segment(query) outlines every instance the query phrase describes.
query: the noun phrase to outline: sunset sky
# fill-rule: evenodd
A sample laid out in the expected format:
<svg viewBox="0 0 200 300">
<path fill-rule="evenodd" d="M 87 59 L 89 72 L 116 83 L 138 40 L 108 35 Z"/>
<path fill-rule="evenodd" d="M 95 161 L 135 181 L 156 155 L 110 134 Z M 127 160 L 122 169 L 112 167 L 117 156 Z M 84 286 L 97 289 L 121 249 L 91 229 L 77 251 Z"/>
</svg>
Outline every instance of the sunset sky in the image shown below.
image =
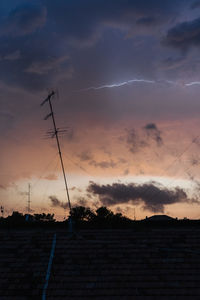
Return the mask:
<svg viewBox="0 0 200 300">
<path fill-rule="evenodd" d="M 67 201 L 55 139 L 44 139 L 45 132 L 52 129 L 51 119 L 44 121 L 44 117 L 49 113 L 48 103 L 41 107 L 40 104 L 53 89 L 57 92 L 52 101 L 58 128 L 67 127 L 66 135 L 60 137 L 72 205 L 84 205 L 94 209 L 102 205 L 133 218 L 135 210 L 137 220 L 153 214 L 167 214 L 173 217 L 200 218 L 200 28 L 200 1 L 188 0 L 81 0 L 44 0 L 38 1 L 0 0 L 0 136 L 0 206 L 4 207 L 6 216 L 14 211 L 26 212 L 28 183 L 31 183 L 31 205 L 32 213 L 48 212 L 55 213 L 57 219 L 62 220 L 69 211 L 64 209 Z"/>
</svg>

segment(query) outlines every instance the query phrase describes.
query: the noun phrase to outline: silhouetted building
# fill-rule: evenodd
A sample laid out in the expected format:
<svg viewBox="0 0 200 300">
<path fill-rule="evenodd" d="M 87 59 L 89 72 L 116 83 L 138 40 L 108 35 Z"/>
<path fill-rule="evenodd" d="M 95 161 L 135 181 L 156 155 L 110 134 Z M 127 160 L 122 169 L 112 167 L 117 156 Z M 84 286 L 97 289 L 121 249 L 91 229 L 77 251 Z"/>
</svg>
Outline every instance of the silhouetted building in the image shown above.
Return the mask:
<svg viewBox="0 0 200 300">
<path fill-rule="evenodd" d="M 154 215 L 150 217 L 146 217 L 146 220 L 153 221 L 171 221 L 176 219 L 166 215 Z"/>
</svg>

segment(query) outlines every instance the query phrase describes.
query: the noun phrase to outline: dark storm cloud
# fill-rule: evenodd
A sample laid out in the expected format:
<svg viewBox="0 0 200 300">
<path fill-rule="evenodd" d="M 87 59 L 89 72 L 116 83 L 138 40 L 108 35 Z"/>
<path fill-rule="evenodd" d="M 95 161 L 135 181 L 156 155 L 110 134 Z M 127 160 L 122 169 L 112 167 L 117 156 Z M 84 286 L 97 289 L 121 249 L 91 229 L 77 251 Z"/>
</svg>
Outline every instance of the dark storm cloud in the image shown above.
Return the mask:
<svg viewBox="0 0 200 300">
<path fill-rule="evenodd" d="M 137 185 L 133 183 L 127 184 L 120 183 L 116 183 L 104 185 L 100 185 L 90 181 L 90 185 L 88 187 L 88 192 L 95 196 L 98 196 L 100 201 L 101 201 L 102 205 L 110 206 L 118 204 L 128 204 L 126 203 L 135 204 L 143 204 L 143 209 L 148 210 L 154 212 L 164 212 L 165 205 L 169 205 L 177 203 L 197 203 L 197 201 L 193 199 L 189 199 L 185 191 L 181 188 L 177 187 L 172 190 L 165 188 L 160 185 L 156 185 L 156 183 L 148 183 L 140 185 Z"/>
<path fill-rule="evenodd" d="M 66 34 L 72 38 L 76 38 L 83 41 L 84 40 L 95 38 L 97 32 L 102 24 L 109 26 L 120 27 L 133 27 L 137 24 L 149 27 L 151 25 L 162 23 L 168 18 L 172 19 L 178 10 L 178 6 L 184 2 L 179 0 L 174 1 L 170 0 L 163 2 L 156 0 L 135 0 L 131 1 L 125 0 L 95 1 L 91 0 L 79 1 L 65 1 L 61 0 L 57 1 L 48 1 L 43 2 L 48 9 L 48 14 L 52 20 L 59 26 L 61 33 Z"/>
<path fill-rule="evenodd" d="M 146 17 L 142 18 L 139 18 L 136 22 L 137 25 L 150 26 L 156 25 L 157 23 L 157 22 L 156 18 L 152 17 Z"/>
<path fill-rule="evenodd" d="M 20 87 L 27 89 L 36 89 L 38 90 L 49 87 L 56 84 L 56 79 L 64 78 L 67 79 L 72 76 L 73 70 L 70 62 L 70 58 L 66 51 L 63 54 L 59 49 L 60 42 L 58 39 L 53 40 L 53 39 L 46 24 L 47 10 L 44 5 L 29 4 L 20 5 L 13 9 L 7 17 L 0 19 L 0 23 L 1 27 L 0 32 L 0 79 L 8 85 Z"/>
<path fill-rule="evenodd" d="M 46 8 L 42 6 L 34 4 L 28 3 L 27 4 L 21 5 L 12 10 L 8 16 L 1 21 L 1 27 L 0 34 L 3 35 L 12 35 L 17 36 L 26 35 L 31 33 L 35 31 L 44 25 L 46 21 L 46 14 L 47 16 Z"/>
<path fill-rule="evenodd" d="M 85 45 L 92 46 L 108 28 L 113 28 L 116 30 L 121 30 L 122 34 L 130 33 L 129 36 L 132 37 L 139 26 L 148 31 L 152 27 L 167 22 L 176 16 L 177 12 L 184 1 L 176 0 L 174 1 L 170 0 L 163 2 L 156 0 L 132 0 L 134 1 L 114 0 L 107 1 L 101 0 L 95 1 L 91 0 L 79 1 L 81 0 L 68 1 L 60 0 L 56 1 L 50 0 L 41 0 L 37 5 L 34 1 L 24 4 L 24 1 L 13 1 L 13 6 L 7 16 L 0 17 L 0 58 L 5 58 L 0 60 L 0 79 L 7 84 L 34 90 L 38 90 L 57 85 L 57 82 L 71 78 L 74 73 L 74 64 L 76 69 L 76 65 L 77 57 L 74 51 L 74 46 L 78 46 L 77 49 Z M 101 68 L 96 60 L 97 54 L 95 59 L 97 74 Z M 78 59 L 82 57 L 82 53 L 78 53 Z M 106 48 L 103 55 L 106 60 Z M 69 60 L 73 55 L 73 61 Z M 12 7 L 9 3 L 8 8 Z M 97 48 L 95 53 L 98 53 Z"/>
<path fill-rule="evenodd" d="M 25 71 L 25 72 L 34 74 L 43 75 L 48 74 L 48 73 L 67 61 L 68 59 L 69 61 L 69 57 L 67 54 L 66 56 L 56 57 L 50 57 L 47 59 L 32 62 Z"/>
<path fill-rule="evenodd" d="M 152 138 L 157 144 L 159 146 L 163 144 L 163 139 L 162 139 L 160 130 L 158 129 L 155 123 L 149 123 L 144 126 L 144 129 L 148 137 Z"/>
<path fill-rule="evenodd" d="M 53 207 L 59 207 L 64 209 L 68 208 L 68 203 L 64 203 L 59 200 L 58 200 L 56 196 L 49 196 L 49 198 L 51 201 L 52 208 Z"/>
<path fill-rule="evenodd" d="M 12 61 L 20 59 L 21 55 L 19 50 L 16 50 L 16 51 L 9 53 L 6 54 L 0 58 L 0 60 L 8 60 Z"/>
<path fill-rule="evenodd" d="M 169 57 L 163 60 L 162 63 L 162 69 L 168 70 L 173 69 L 179 68 L 180 67 L 184 64 L 186 60 L 185 56 L 182 56 L 178 57 Z"/>
<path fill-rule="evenodd" d="M 36 35 L 35 37 L 0 38 L 0 55 L 3 59 L 0 60 L 0 79 L 8 85 L 22 87 L 26 89 L 35 89 L 39 90 L 43 88 L 48 88 L 56 84 L 56 78 L 62 75 L 63 77 L 67 79 L 71 77 L 73 73 L 69 56 L 67 55 L 56 54 L 55 48 L 50 45 L 50 41 L 46 41 L 46 37 L 42 40 L 38 40 Z"/>
<path fill-rule="evenodd" d="M 195 9 L 199 7 L 200 7 L 200 1 L 195 1 L 195 2 L 191 4 L 191 9 Z"/>
<path fill-rule="evenodd" d="M 181 50 L 187 50 L 192 46 L 199 46 L 200 44 L 200 18 L 198 18 L 191 21 L 188 21 L 180 23 L 175 26 L 168 31 L 166 36 L 163 40 L 162 42 L 163 44 L 177 48 Z"/>
</svg>

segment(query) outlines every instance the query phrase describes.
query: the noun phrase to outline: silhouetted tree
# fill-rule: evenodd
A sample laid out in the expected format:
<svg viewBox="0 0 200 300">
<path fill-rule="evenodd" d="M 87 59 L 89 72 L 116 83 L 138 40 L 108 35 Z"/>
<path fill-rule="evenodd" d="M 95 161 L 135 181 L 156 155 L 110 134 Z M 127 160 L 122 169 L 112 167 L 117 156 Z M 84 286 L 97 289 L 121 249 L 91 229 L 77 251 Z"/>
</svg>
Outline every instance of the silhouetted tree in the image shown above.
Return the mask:
<svg viewBox="0 0 200 300">
<path fill-rule="evenodd" d="M 17 211 L 13 211 L 12 215 L 8 217 L 10 219 L 15 222 L 21 222 L 25 220 L 25 216 L 21 213 L 20 213 Z"/>
<path fill-rule="evenodd" d="M 112 211 L 103 206 L 99 208 L 96 210 L 96 217 L 102 219 L 111 219 L 114 215 Z"/>
<path fill-rule="evenodd" d="M 87 221 L 91 221 L 95 216 L 95 214 L 88 208 L 86 208 L 82 206 L 78 206 L 73 208 L 72 208 L 71 212 L 71 216 L 74 221 L 76 222 Z"/>
<path fill-rule="evenodd" d="M 40 221 L 45 222 L 43 221 L 48 222 L 53 222 L 55 221 L 54 216 L 54 214 L 52 214 L 48 213 L 48 214 L 43 213 L 41 214 L 34 214 L 34 217 L 35 221 Z"/>
</svg>

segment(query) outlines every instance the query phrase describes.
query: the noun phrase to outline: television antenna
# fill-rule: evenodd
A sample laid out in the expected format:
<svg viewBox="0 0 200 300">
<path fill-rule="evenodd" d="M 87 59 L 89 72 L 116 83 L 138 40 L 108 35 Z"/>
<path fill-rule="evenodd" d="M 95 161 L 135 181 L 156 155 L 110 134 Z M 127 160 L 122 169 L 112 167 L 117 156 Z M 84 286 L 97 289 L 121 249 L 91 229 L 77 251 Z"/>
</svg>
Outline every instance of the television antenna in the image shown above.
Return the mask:
<svg viewBox="0 0 200 300">
<path fill-rule="evenodd" d="M 56 93 L 53 89 L 48 95 L 46 99 L 41 103 L 41 107 L 42 106 L 47 103 L 49 104 L 50 112 L 50 113 L 45 116 L 44 120 L 46 120 L 51 117 L 53 125 L 53 130 L 51 130 L 47 132 L 47 136 L 54 138 L 55 136 L 56 140 L 57 146 L 60 159 L 61 166 L 64 180 L 67 198 L 69 208 L 70 216 L 71 216 L 72 209 L 69 195 L 69 191 L 67 181 L 64 164 L 62 156 L 61 148 L 60 144 L 59 135 L 65 133 L 63 132 L 68 131 L 64 128 L 61 128 L 57 127 L 54 114 L 52 103 L 52 98 Z M 72 231 L 72 227 L 71 218 L 69 218 L 70 229 L 68 230 Z"/>
</svg>

